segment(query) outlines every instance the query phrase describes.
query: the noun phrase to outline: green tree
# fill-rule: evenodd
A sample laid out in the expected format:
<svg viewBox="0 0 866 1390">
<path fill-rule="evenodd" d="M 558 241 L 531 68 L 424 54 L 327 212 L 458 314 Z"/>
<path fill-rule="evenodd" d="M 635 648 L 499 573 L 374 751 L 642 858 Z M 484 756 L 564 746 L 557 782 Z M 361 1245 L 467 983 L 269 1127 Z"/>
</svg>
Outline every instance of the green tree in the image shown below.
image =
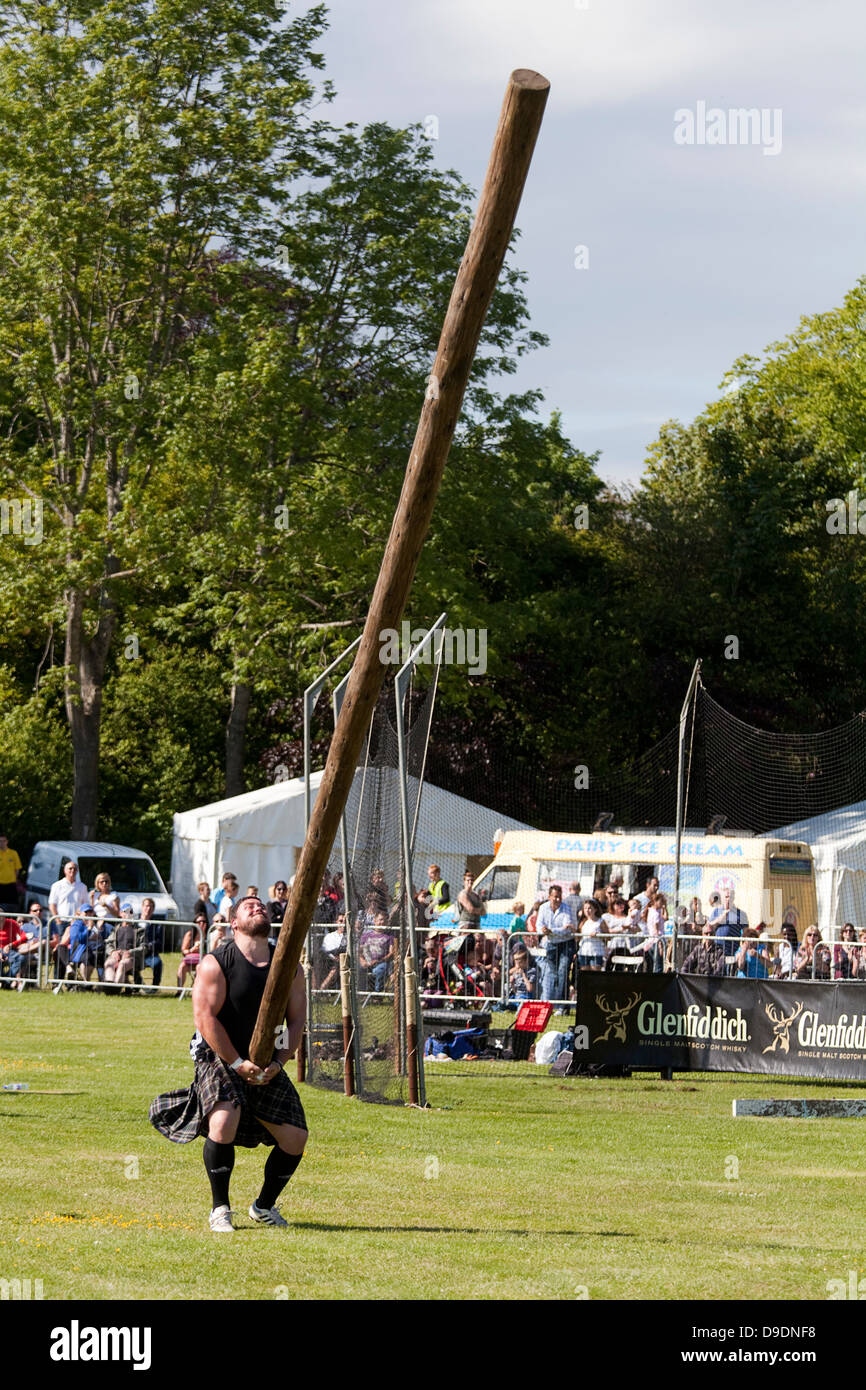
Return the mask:
<svg viewBox="0 0 866 1390">
<path fill-rule="evenodd" d="M 0 10 L 0 142 L 0 367 L 6 378 L 1 399 L 7 409 L 0 464 L 6 486 L 44 505 L 45 531 L 39 557 L 53 584 L 52 616 L 65 632 L 66 705 L 74 757 L 73 835 L 93 836 L 97 822 L 100 725 L 106 672 L 123 601 L 159 573 L 165 548 L 149 551 L 140 543 L 136 525 L 147 508 L 158 507 L 166 469 L 165 426 L 182 406 L 198 329 L 221 296 L 242 298 L 245 285 L 232 263 L 214 258 L 213 245 L 229 241 L 247 256 L 272 252 L 277 239 L 273 208 L 303 166 L 315 126 L 306 116 L 314 94 L 310 73 L 322 63 L 312 47 L 325 25 L 322 6 L 283 24 L 275 0 L 212 0 L 206 5 L 149 0 L 25 1 Z M 32 561 L 19 546 L 18 562 L 3 579 L 4 609 L 17 571 Z"/>
</svg>

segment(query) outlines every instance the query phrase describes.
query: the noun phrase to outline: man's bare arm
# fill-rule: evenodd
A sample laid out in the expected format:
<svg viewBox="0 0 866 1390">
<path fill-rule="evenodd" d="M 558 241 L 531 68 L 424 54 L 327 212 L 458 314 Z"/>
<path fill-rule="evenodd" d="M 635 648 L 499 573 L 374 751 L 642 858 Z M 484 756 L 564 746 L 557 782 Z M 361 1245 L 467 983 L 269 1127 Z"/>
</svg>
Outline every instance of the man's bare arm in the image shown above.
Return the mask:
<svg viewBox="0 0 866 1390">
<path fill-rule="evenodd" d="M 230 1039 L 226 1030 L 216 1016 L 226 1000 L 225 976 L 213 956 L 206 956 L 197 969 L 192 991 L 194 1019 L 198 1031 L 213 1050 L 227 1065 L 231 1065 L 240 1055 Z M 258 1079 L 261 1075 L 260 1069 L 247 1059 L 243 1059 L 241 1066 L 234 1069 L 243 1080 Z"/>
</svg>

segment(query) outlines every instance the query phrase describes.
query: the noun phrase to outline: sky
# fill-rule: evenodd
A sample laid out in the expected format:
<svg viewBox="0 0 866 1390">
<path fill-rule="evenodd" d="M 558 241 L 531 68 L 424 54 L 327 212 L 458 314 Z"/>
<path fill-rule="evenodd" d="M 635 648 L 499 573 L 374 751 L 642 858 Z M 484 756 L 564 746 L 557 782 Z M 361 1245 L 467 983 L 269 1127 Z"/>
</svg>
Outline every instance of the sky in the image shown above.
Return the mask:
<svg viewBox="0 0 866 1390">
<path fill-rule="evenodd" d="M 834 308 L 866 269 L 866 7 L 861 0 L 726 0 L 403 0 L 329 0 L 330 28 L 319 46 L 338 97 L 324 113 L 333 121 L 427 123 L 439 167 L 456 169 L 477 190 L 481 185 L 508 76 L 514 68 L 534 68 L 549 79 L 552 89 L 517 221 L 521 233 L 515 261 L 530 277 L 525 287 L 533 327 L 549 335 L 550 345 L 525 357 L 506 389 L 542 388 L 544 415 L 558 408 L 571 441 L 586 453 L 601 452 L 597 472 L 618 487 L 637 484 L 660 425 L 672 417 L 688 423 L 717 395 L 736 357 L 757 354 L 796 329 L 801 316 Z M 762 128 L 739 129 L 727 114 L 742 107 L 761 112 Z"/>
</svg>

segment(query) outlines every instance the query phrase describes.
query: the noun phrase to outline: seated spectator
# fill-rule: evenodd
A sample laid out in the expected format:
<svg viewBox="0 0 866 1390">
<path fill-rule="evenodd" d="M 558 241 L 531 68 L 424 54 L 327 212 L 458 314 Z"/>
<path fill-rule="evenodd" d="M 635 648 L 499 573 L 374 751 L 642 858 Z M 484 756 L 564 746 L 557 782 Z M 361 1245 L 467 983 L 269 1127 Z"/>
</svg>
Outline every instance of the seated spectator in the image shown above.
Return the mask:
<svg viewBox="0 0 866 1390">
<path fill-rule="evenodd" d="M 441 947 L 435 936 L 429 936 L 424 943 L 424 952 L 420 964 L 420 986 L 423 1004 L 428 1005 L 434 1001 L 448 996 L 449 992 L 441 958 Z"/>
<path fill-rule="evenodd" d="M 318 988 L 322 990 L 339 987 L 340 957 L 347 949 L 347 929 L 346 916 L 344 912 L 339 912 L 332 932 L 325 935 L 322 942 L 322 955 L 328 965 L 328 971 Z M 325 948 L 325 942 L 331 943 Z"/>
<path fill-rule="evenodd" d="M 813 924 L 808 929 L 798 950 L 795 960 L 795 977 L 801 979 L 809 978 L 828 979 L 830 974 L 830 959 L 828 947 L 823 943 L 820 930 Z"/>
<path fill-rule="evenodd" d="M 193 974 L 200 962 L 202 945 L 207 935 L 207 919 L 205 913 L 200 913 L 194 920 L 194 926 L 188 929 L 184 936 L 181 947 L 181 960 L 177 974 L 178 989 L 182 993 L 188 973 Z"/>
<path fill-rule="evenodd" d="M 18 925 L 26 940 L 18 943 L 17 948 L 19 959 L 19 989 L 23 990 L 27 979 L 36 979 L 40 946 L 40 942 L 45 942 L 45 959 L 47 964 L 51 956 L 56 950 L 59 939 L 59 933 L 52 919 L 48 922 L 43 920 L 43 912 L 41 906 L 36 900 L 29 904 L 29 915 Z"/>
<path fill-rule="evenodd" d="M 833 979 L 845 979 L 856 978 L 857 967 L 859 952 L 856 944 L 856 931 L 854 925 L 849 922 L 843 925 L 840 941 L 833 948 Z"/>
<path fill-rule="evenodd" d="M 735 956 L 735 973 L 738 978 L 769 978 L 769 952 L 765 944 L 761 942 L 759 928 L 745 928 L 741 945 Z"/>
<path fill-rule="evenodd" d="M 387 913 L 381 912 L 374 915 L 372 924 L 366 927 L 359 939 L 359 955 L 360 963 L 369 970 L 372 980 L 372 987 L 376 993 L 384 990 L 391 973 L 391 966 L 395 956 L 395 940 L 393 934 L 387 930 Z"/>
<path fill-rule="evenodd" d="M 94 914 L 88 919 L 88 932 L 87 949 L 83 966 L 84 980 L 89 981 L 95 968 L 98 980 L 103 979 L 107 942 L 109 931 L 106 908 L 101 904 L 97 908 L 89 910 Z M 85 916 L 89 913 L 85 908 Z"/>
<path fill-rule="evenodd" d="M 335 899 L 335 905 L 337 913 L 345 911 L 345 893 L 343 876 L 341 872 L 335 872 L 332 878 L 332 887 Z"/>
<path fill-rule="evenodd" d="M 112 891 L 110 875 L 103 872 L 96 876 L 94 886 L 90 893 L 90 903 L 97 911 L 97 915 L 106 915 L 116 918 L 120 918 L 120 903 L 117 894 Z M 103 907 L 104 913 L 100 914 L 98 909 Z"/>
<path fill-rule="evenodd" d="M 160 986 L 163 968 L 161 954 L 164 944 L 164 923 L 154 919 L 155 903 L 151 897 L 145 897 L 142 902 L 139 922 L 145 926 L 144 949 L 144 965 L 151 968 L 153 972 L 152 986 L 155 988 Z"/>
<path fill-rule="evenodd" d="M 228 924 L 225 918 L 222 914 L 217 913 L 213 920 L 212 927 L 208 941 L 208 951 L 213 952 L 223 943 L 230 940 Z"/>
<path fill-rule="evenodd" d="M 795 925 L 789 922 L 784 922 L 781 928 L 782 939 L 779 945 L 774 964 L 774 977 L 780 979 L 791 979 L 795 976 L 796 960 L 798 952 L 798 942 Z"/>
<path fill-rule="evenodd" d="M 136 958 L 137 928 L 133 919 L 134 909 L 131 903 L 122 903 L 120 911 L 121 920 L 113 935 L 113 944 L 110 940 L 105 964 L 103 978 L 108 983 L 125 987 L 130 977 L 135 972 Z"/>
<path fill-rule="evenodd" d="M 709 976 L 724 976 L 726 972 L 726 959 L 722 943 L 716 940 L 713 928 L 708 921 L 704 919 L 701 939 L 686 956 L 682 966 L 682 973 Z"/>
<path fill-rule="evenodd" d="M 0 974 L 7 979 L 15 982 L 10 988 L 17 988 L 20 966 L 19 947 L 26 943 L 27 938 L 16 918 L 0 916 Z"/>
<path fill-rule="evenodd" d="M 323 877 L 313 917 L 315 923 L 325 925 L 334 923 L 337 915 L 337 899 L 333 891 L 329 873 L 326 871 Z M 382 905 L 379 894 L 368 895 L 367 902 L 372 900 L 376 903 L 373 912 L 384 911 L 387 906 L 387 901 Z"/>
<path fill-rule="evenodd" d="M 525 946 L 519 944 L 514 951 L 514 964 L 509 971 L 509 991 L 506 1007 L 515 1007 L 523 1001 L 535 998 L 537 979 L 537 969 L 531 962 L 531 958 Z"/>
<path fill-rule="evenodd" d="M 69 931 L 69 970 L 67 974 L 74 978 L 80 975 L 81 979 L 86 979 L 85 973 L 90 929 L 96 923 L 95 912 L 92 906 L 86 906 L 79 915 L 74 918 L 70 924 Z"/>
</svg>

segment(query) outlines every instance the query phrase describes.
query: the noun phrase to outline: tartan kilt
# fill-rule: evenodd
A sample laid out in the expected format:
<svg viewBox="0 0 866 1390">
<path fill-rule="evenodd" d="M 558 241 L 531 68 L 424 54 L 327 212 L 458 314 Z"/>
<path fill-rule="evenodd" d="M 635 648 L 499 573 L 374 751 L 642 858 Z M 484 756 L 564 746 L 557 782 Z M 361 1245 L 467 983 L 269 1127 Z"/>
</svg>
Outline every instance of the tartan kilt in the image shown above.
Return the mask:
<svg viewBox="0 0 866 1390">
<path fill-rule="evenodd" d="M 240 1120 L 234 1144 L 252 1148 L 262 1144 L 274 1146 L 276 1139 L 260 1122 L 260 1118 L 274 1125 L 288 1124 L 306 1130 L 307 1126 L 300 1096 L 282 1068 L 267 1087 L 245 1082 L 207 1047 L 203 1059 L 196 1061 L 194 1081 L 189 1088 L 165 1093 L 155 1098 L 149 1108 L 150 1123 L 171 1142 L 188 1143 L 200 1136 L 207 1137 L 207 1118 L 217 1103 L 222 1101 L 233 1102 L 240 1106 Z"/>
</svg>

